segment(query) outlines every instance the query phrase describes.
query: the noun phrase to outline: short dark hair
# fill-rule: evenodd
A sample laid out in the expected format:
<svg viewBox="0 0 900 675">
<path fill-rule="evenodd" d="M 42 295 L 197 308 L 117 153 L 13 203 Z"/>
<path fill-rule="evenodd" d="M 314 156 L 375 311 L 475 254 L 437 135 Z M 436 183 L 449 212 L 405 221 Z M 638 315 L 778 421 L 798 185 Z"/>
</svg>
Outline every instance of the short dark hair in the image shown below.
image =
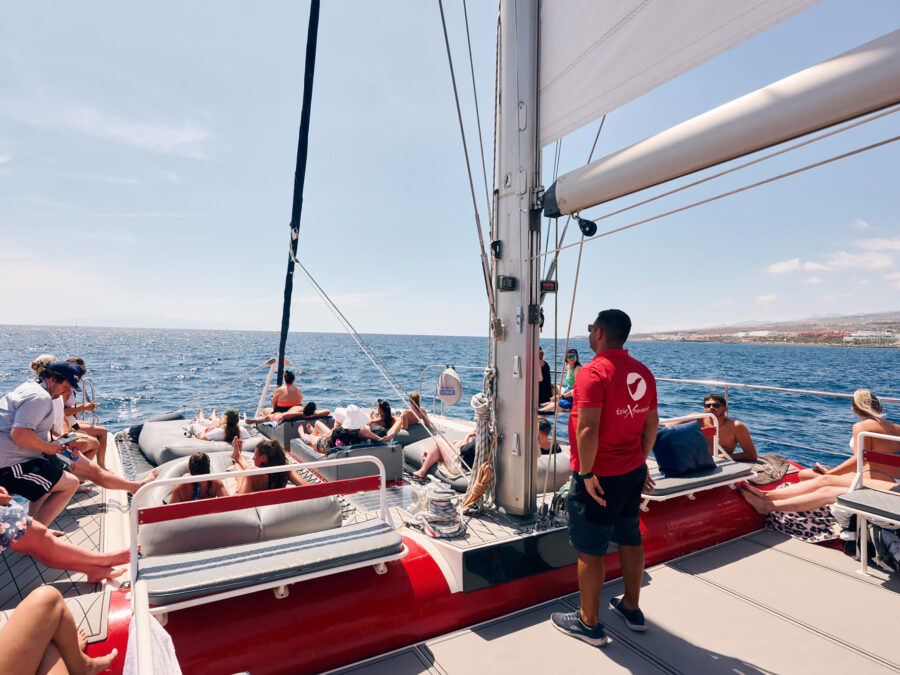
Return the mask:
<svg viewBox="0 0 900 675">
<path fill-rule="evenodd" d="M 317 407 L 315 402 L 310 401 L 304 406 L 302 411 L 304 416 L 312 416 L 316 411 Z"/>
<path fill-rule="evenodd" d="M 41 381 L 53 380 L 56 382 L 65 382 L 66 378 L 58 373 L 46 367 L 42 367 L 38 374 L 38 380 Z"/>
<path fill-rule="evenodd" d="M 711 400 L 720 403 L 723 407 L 727 407 L 727 402 L 724 396 L 720 394 L 716 393 L 709 393 L 704 397 L 703 402 L 705 403 Z"/>
<path fill-rule="evenodd" d="M 285 383 L 289 385 L 295 381 L 295 374 L 291 371 L 285 371 L 283 377 Z"/>
<path fill-rule="evenodd" d="M 538 422 L 538 429 L 540 432 L 549 433 L 552 428 L 551 422 L 548 419 L 541 417 Z"/>
<path fill-rule="evenodd" d="M 617 309 L 608 309 L 600 312 L 594 322 L 594 325 L 603 329 L 608 335 L 608 343 L 623 345 L 627 341 L 632 325 L 629 316 L 621 310 Z"/>
<path fill-rule="evenodd" d="M 206 453 L 198 452 L 191 455 L 188 462 L 188 472 L 192 475 L 210 474 L 210 458 Z"/>
</svg>

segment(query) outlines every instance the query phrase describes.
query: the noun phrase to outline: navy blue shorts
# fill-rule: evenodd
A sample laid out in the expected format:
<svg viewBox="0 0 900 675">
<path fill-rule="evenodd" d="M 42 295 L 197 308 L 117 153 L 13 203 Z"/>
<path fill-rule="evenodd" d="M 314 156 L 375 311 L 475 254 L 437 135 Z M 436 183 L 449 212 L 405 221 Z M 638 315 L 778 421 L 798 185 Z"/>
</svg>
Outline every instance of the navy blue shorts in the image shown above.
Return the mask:
<svg viewBox="0 0 900 675">
<path fill-rule="evenodd" d="M 616 476 L 597 476 L 607 504 L 603 507 L 588 494 L 580 477 L 573 472 L 566 502 L 570 539 L 575 550 L 588 555 L 605 556 L 610 540 L 622 546 L 639 546 L 642 542 L 639 524 L 639 510 L 642 490 L 648 472 L 645 464 L 630 472 Z"/>
</svg>

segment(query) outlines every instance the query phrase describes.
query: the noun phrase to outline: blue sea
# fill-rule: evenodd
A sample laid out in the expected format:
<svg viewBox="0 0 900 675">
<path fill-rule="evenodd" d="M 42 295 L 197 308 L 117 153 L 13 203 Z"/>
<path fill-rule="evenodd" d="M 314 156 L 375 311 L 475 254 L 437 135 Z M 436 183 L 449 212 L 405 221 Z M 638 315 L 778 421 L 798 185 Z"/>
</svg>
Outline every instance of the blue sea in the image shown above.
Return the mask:
<svg viewBox="0 0 900 675">
<path fill-rule="evenodd" d="M 199 409 L 235 407 L 250 414 L 256 410 L 268 367 L 242 377 L 278 352 L 277 332 L 64 327 L 0 326 L 0 392 L 7 392 L 29 377 L 28 364 L 41 353 L 51 353 L 60 358 L 80 356 L 86 360 L 89 378 L 94 384 L 101 423 L 116 431 L 153 416 L 178 410 L 191 417 Z M 709 380 L 844 393 L 867 387 L 881 397 L 900 398 L 900 350 L 787 345 L 649 342 L 629 343 L 630 353 L 648 365 L 658 378 Z M 847 456 L 851 425 L 857 420 L 845 399 L 733 388 L 729 390 L 729 414 L 747 424 L 760 452 L 776 452 L 807 465 L 817 460 L 833 466 Z M 398 406 L 400 398 L 348 335 L 324 333 L 290 333 L 285 356 L 302 371 L 297 379 L 306 399 L 328 408 L 384 398 Z M 417 390 L 425 366 L 457 365 L 465 386 L 461 404 L 444 411 L 450 416 L 471 419 L 470 396 L 481 390 L 482 369 L 488 356 L 487 338 L 372 334 L 363 337 L 406 391 Z M 691 384 L 659 382 L 660 416 L 674 416 L 700 411 L 702 396 L 716 387 Z M 429 408 L 440 368 L 430 368 L 422 381 L 422 391 Z M 585 362 L 591 355 L 586 338 L 572 341 Z M 900 419 L 900 403 L 885 403 L 886 415 L 895 421 Z M 552 339 L 541 340 L 552 367 Z"/>
</svg>

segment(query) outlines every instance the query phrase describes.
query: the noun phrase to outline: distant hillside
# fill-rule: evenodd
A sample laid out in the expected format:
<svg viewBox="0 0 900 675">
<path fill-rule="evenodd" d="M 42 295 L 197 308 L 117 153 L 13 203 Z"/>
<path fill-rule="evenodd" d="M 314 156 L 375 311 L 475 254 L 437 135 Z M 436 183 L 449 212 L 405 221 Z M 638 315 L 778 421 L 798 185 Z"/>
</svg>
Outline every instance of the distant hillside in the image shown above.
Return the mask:
<svg viewBox="0 0 900 675">
<path fill-rule="evenodd" d="M 816 316 L 788 322 L 775 322 L 747 321 L 746 323 L 675 331 L 662 331 L 632 335 L 632 339 L 653 339 L 666 338 L 671 339 L 677 337 L 688 339 L 704 336 L 712 337 L 733 335 L 737 333 L 769 331 L 780 333 L 850 333 L 860 331 L 890 331 L 900 334 L 900 310 L 888 312 L 842 316 Z"/>
</svg>

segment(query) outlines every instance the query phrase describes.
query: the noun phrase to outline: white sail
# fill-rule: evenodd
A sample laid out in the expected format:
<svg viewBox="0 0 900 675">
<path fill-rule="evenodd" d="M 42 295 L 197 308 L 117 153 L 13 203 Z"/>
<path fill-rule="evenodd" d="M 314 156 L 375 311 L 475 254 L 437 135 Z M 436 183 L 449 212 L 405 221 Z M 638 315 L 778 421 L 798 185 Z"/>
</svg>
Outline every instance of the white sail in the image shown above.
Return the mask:
<svg viewBox="0 0 900 675">
<path fill-rule="evenodd" d="M 841 55 L 776 82 L 559 177 L 544 196 L 545 216 L 571 213 L 715 165 L 900 102 L 900 34 L 898 30 Z"/>
<path fill-rule="evenodd" d="M 540 116 L 539 140 L 542 147 L 661 85 L 751 37 L 809 7 L 818 0 L 546 0 L 541 7 L 540 50 Z"/>
</svg>

